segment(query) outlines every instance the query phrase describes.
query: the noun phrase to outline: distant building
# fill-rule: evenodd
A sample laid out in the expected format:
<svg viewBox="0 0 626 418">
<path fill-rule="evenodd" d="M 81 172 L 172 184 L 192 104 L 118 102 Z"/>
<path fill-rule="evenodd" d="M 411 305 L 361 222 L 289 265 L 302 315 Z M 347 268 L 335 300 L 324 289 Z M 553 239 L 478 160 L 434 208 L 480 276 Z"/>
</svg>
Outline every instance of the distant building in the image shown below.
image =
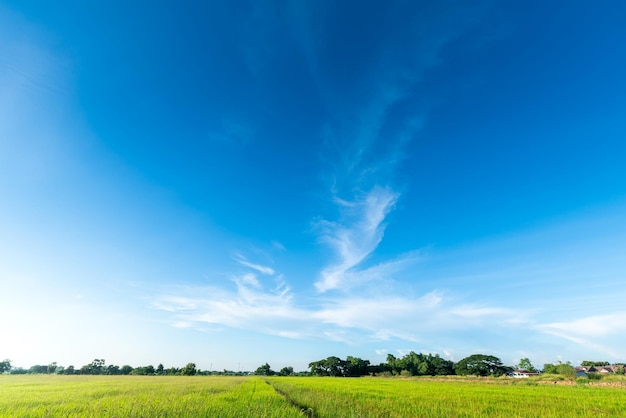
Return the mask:
<svg viewBox="0 0 626 418">
<path fill-rule="evenodd" d="M 592 373 L 611 374 L 620 373 L 624 373 L 624 365 L 618 365 L 596 366 L 579 366 L 575 367 L 576 371 L 576 377 L 588 377 L 588 374 Z"/>
<path fill-rule="evenodd" d="M 532 376 L 536 376 L 539 375 L 539 372 L 526 370 L 524 369 L 517 369 L 508 374 L 509 377 L 518 378 L 528 378 Z"/>
</svg>

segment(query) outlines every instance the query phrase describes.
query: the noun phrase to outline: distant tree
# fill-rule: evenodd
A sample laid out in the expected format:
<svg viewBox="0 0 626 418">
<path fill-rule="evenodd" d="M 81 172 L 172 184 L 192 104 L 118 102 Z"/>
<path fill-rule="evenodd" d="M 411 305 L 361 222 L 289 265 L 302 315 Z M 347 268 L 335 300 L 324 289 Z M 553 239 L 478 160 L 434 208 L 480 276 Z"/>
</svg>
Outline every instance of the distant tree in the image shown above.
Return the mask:
<svg viewBox="0 0 626 418">
<path fill-rule="evenodd" d="M 428 355 L 412 352 L 399 359 L 391 354 L 387 354 L 387 363 L 382 365 L 381 370 L 389 372 L 395 375 L 419 376 L 428 375 L 434 376 L 437 375 L 455 375 L 454 364 L 452 361 L 442 358 L 437 354 L 433 355 L 429 353 Z"/>
<path fill-rule="evenodd" d="M 146 366 L 143 366 L 135 368 L 134 368 L 130 374 L 135 375 L 154 375 L 155 371 L 155 370 L 154 366 L 150 365 Z"/>
<path fill-rule="evenodd" d="M 121 370 L 119 366 L 115 365 L 108 365 L 105 369 L 104 374 L 111 375 L 119 375 L 121 374 Z"/>
<path fill-rule="evenodd" d="M 565 376 L 569 378 L 575 378 L 576 376 L 576 369 L 568 362 L 566 363 L 561 363 L 556 366 L 557 374 L 559 374 Z"/>
<path fill-rule="evenodd" d="M 32 366 L 31 366 L 28 372 L 28 373 L 33 374 L 47 374 L 48 372 L 48 366 L 46 365 L 34 365 Z"/>
<path fill-rule="evenodd" d="M 76 373 L 75 369 L 73 365 L 69 365 L 64 371 L 64 374 L 68 375 L 72 375 Z"/>
<path fill-rule="evenodd" d="M 344 376 L 345 366 L 345 361 L 335 356 L 331 356 L 325 359 L 309 363 L 311 374 L 319 376 Z"/>
<path fill-rule="evenodd" d="M 105 359 L 94 359 L 90 364 L 82 366 L 79 373 L 84 374 L 99 375 L 105 373 Z"/>
<path fill-rule="evenodd" d="M 492 376 L 500 376 L 508 372 L 510 369 L 502 364 L 501 360 L 495 356 L 479 354 L 475 354 L 461 360 L 455 365 L 456 373 L 460 375 Z"/>
<path fill-rule="evenodd" d="M 164 373 L 164 368 L 163 364 L 159 363 L 158 367 L 157 365 L 156 374 L 159 375 L 163 375 Z"/>
<path fill-rule="evenodd" d="M 269 364 L 265 362 L 265 364 L 260 366 L 256 369 L 255 374 L 259 375 L 270 376 L 274 375 L 275 373 L 271 368 Z"/>
<path fill-rule="evenodd" d="M 358 357 L 348 356 L 344 364 L 344 368 L 343 375 L 346 376 L 355 377 L 367 375 L 369 371 L 370 361 L 368 360 L 364 360 Z"/>
<path fill-rule="evenodd" d="M 518 369 L 532 371 L 536 371 L 536 369 L 528 358 L 521 358 L 517 367 Z"/>
<path fill-rule="evenodd" d="M 451 375 L 455 375 L 454 364 L 452 361 L 442 358 L 437 354 L 431 358 L 431 362 L 434 368 L 434 375 L 442 376 Z"/>
<path fill-rule="evenodd" d="M 0 373 L 8 372 L 10 371 L 12 367 L 11 364 L 11 360 L 7 359 L 6 359 L 0 362 Z"/>
<path fill-rule="evenodd" d="M 47 367 L 47 374 L 53 374 L 56 372 L 57 366 L 57 362 L 51 362 Z"/>
<path fill-rule="evenodd" d="M 393 354 L 389 354 L 388 353 L 386 361 L 387 359 L 386 365 L 388 370 L 386 370 L 390 372 L 394 375 L 399 375 L 402 370 L 399 359 L 397 359 Z"/>
<path fill-rule="evenodd" d="M 196 374 L 196 367 L 195 363 L 188 363 L 186 366 L 181 369 L 181 375 L 184 375 L 191 376 Z"/>
<path fill-rule="evenodd" d="M 329 356 L 324 362 L 325 369 L 327 370 L 329 376 L 344 376 L 345 361 L 335 356 Z"/>
<path fill-rule="evenodd" d="M 588 361 L 586 360 L 581 362 L 581 366 L 606 366 L 610 365 L 610 363 L 606 361 Z"/>
<path fill-rule="evenodd" d="M 123 365 L 120 369 L 120 374 L 125 375 L 130 375 L 134 368 L 129 365 Z"/>
<path fill-rule="evenodd" d="M 565 363 L 558 362 L 560 363 L 554 364 L 550 363 L 544 364 L 543 374 L 555 374 L 562 375 L 569 378 L 575 378 L 576 374 L 576 370 L 569 362 Z"/>
<path fill-rule="evenodd" d="M 290 376 L 294 374 L 294 372 L 293 367 L 289 366 L 288 367 L 284 367 L 280 370 L 278 374 L 281 376 Z"/>
<path fill-rule="evenodd" d="M 179 375 L 181 370 L 175 367 L 171 367 L 166 370 L 166 374 L 169 375 L 173 376 L 174 375 Z"/>
</svg>

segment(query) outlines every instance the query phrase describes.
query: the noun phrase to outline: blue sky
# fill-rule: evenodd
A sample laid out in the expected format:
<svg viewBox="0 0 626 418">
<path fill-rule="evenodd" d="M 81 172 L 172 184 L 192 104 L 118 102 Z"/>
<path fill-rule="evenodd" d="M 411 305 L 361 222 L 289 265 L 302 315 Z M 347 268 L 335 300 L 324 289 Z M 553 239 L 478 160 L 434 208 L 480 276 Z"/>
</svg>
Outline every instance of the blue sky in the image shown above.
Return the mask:
<svg viewBox="0 0 626 418">
<path fill-rule="evenodd" d="M 0 283 L 2 287 L 0 356 L 24 367 L 51 362 L 79 366 L 101 357 L 111 364 L 180 366 L 193 361 L 201 368 L 251 370 L 268 361 L 274 369 L 290 365 L 301 371 L 311 362 L 331 355 L 363 357 L 377 364 L 389 353 L 432 352 L 457 361 L 473 353 L 494 354 L 510 365 L 527 356 L 535 363 L 590 360 L 626 361 L 626 32 L 623 1 L 607 1 L 592 5 L 584 1 L 524 2 L 351 2 L 303 1 L 265 2 L 74 2 L 0 1 Z"/>
</svg>

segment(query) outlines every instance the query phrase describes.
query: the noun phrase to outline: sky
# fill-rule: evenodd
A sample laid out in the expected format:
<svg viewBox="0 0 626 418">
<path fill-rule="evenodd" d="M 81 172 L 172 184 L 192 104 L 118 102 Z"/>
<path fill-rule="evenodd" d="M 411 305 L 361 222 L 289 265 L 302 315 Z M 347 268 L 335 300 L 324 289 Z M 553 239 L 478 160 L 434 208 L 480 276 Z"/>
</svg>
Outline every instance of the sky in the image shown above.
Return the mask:
<svg viewBox="0 0 626 418">
<path fill-rule="evenodd" d="M 623 1 L 401 1 L 159 1 L 53 2 L 0 0 L 0 356 L 20 367 L 52 363 L 79 367 L 101 357 L 108 364 L 183 366 L 192 361 L 201 369 L 255 370 L 260 364 L 306 370 L 308 363 L 331 356 L 357 356 L 376 364 L 411 351 L 436 354 L 455 361 L 475 353 L 495 355 L 511 366 L 526 356 L 538 367 L 549 362 L 626 361 L 626 8 Z"/>
</svg>

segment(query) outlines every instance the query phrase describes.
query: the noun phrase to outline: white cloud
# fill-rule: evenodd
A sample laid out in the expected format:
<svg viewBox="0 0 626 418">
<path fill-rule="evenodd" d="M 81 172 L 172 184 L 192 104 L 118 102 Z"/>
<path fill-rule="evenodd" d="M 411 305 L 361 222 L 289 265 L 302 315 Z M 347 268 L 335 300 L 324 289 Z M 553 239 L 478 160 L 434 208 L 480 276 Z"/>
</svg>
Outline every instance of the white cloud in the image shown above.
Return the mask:
<svg viewBox="0 0 626 418">
<path fill-rule="evenodd" d="M 239 253 L 234 253 L 233 260 L 239 264 L 257 271 L 263 274 L 268 275 L 275 275 L 275 270 L 270 267 L 257 264 L 248 261 L 244 256 Z"/>
<path fill-rule="evenodd" d="M 567 322 L 556 322 L 538 325 L 536 328 L 542 332 L 547 334 L 556 336 L 593 350 L 616 359 L 624 358 L 621 349 L 626 343 L 626 312 L 622 311 L 609 314 L 584 317 Z"/>
<path fill-rule="evenodd" d="M 318 224 L 322 229 L 322 241 L 328 244 L 337 254 L 339 261 L 322 270 L 321 277 L 315 284 L 316 288 L 321 292 L 346 286 L 345 275 L 365 260 L 376 248 L 383 238 L 385 226 L 383 222 L 388 213 L 392 210 L 399 196 L 389 188 L 375 187 L 362 198 L 351 203 L 346 210 L 344 223 L 323 221 Z M 357 277 L 353 273 L 352 280 Z"/>
<path fill-rule="evenodd" d="M 435 291 L 413 298 L 407 296 L 381 295 L 377 298 L 351 297 L 326 298 L 318 295 L 315 301 L 301 302 L 284 283 L 280 290 L 266 289 L 251 277 L 237 277 L 232 279 L 236 288 L 233 292 L 212 288 L 178 289 L 177 294 L 157 297 L 152 307 L 172 313 L 175 327 L 195 327 L 220 325 L 294 339 L 320 339 L 354 344 L 397 339 L 413 342 L 431 341 L 454 330 L 509 328 L 516 325 L 513 320 L 522 316 L 519 312 L 498 308 L 474 307 L 469 305 L 455 306 L 454 301 Z"/>
<path fill-rule="evenodd" d="M 540 328 L 547 332 L 559 333 L 573 335 L 584 335 L 590 337 L 604 337 L 616 333 L 626 331 L 626 312 L 616 312 L 611 314 L 591 316 L 582 318 L 567 322 L 555 322 L 542 325 Z"/>
</svg>

